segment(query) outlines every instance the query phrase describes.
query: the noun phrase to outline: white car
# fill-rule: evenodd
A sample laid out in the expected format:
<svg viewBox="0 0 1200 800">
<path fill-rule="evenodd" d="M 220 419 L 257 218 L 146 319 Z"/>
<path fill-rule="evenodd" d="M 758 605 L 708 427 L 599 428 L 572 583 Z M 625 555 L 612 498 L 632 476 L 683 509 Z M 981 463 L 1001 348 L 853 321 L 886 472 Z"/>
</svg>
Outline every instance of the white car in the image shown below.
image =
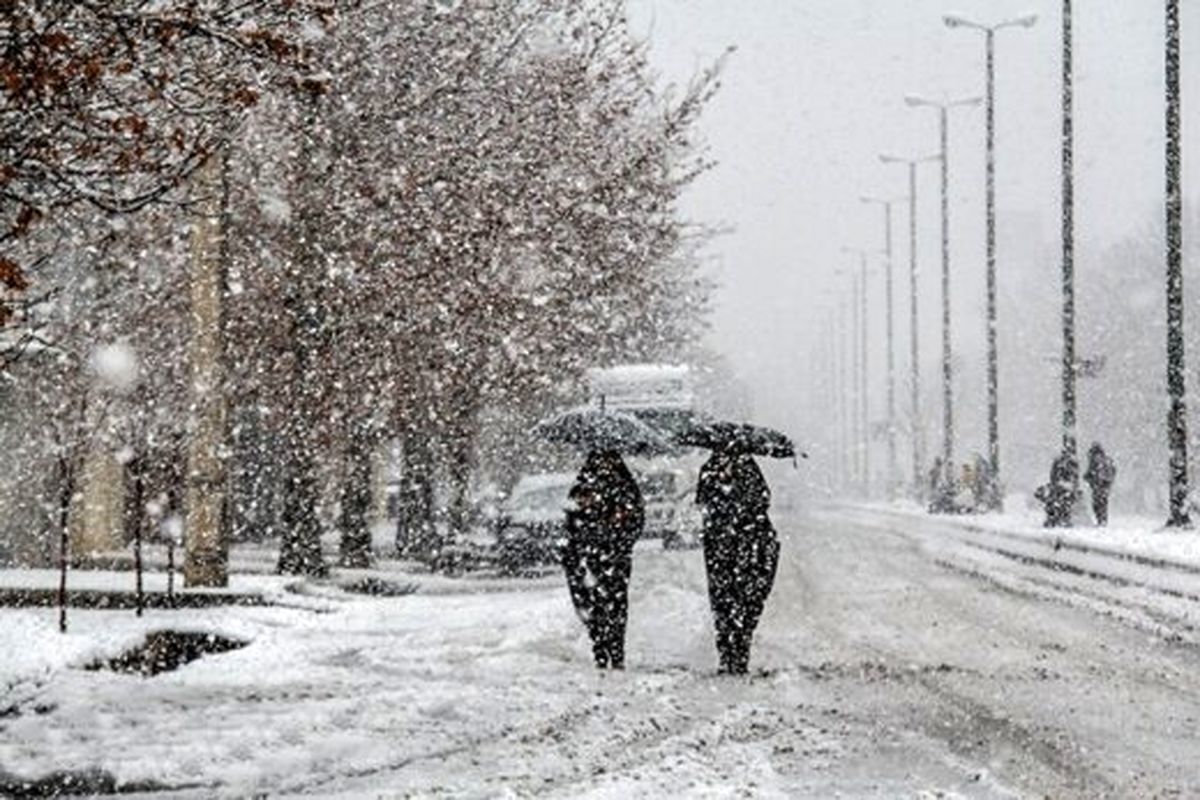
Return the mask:
<svg viewBox="0 0 1200 800">
<path fill-rule="evenodd" d="M 522 476 L 501 505 L 497 521 L 496 545 L 499 562 L 503 569 L 512 572 L 535 566 L 558 563 L 566 533 L 566 513 L 569 491 L 575 480 L 575 475 L 567 473 L 543 473 Z"/>
<path fill-rule="evenodd" d="M 685 471 L 676 467 L 665 466 L 660 468 L 638 470 L 637 476 L 645 505 L 645 517 L 644 538 L 661 538 L 665 549 L 672 549 L 694 547 L 699 545 L 700 518 Z"/>
</svg>

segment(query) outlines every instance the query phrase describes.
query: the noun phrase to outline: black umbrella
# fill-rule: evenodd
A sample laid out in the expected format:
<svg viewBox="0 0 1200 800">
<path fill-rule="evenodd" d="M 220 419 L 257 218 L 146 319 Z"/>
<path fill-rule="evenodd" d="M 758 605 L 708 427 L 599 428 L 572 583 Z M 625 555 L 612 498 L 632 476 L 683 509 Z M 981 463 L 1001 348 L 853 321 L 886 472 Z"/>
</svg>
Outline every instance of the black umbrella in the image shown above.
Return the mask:
<svg viewBox="0 0 1200 800">
<path fill-rule="evenodd" d="M 561 412 L 539 422 L 531 429 L 534 435 L 551 442 L 571 445 L 589 450 L 613 450 L 630 453 L 660 453 L 670 451 L 671 445 L 662 435 L 645 423 L 630 415 L 621 412 L 588 407 Z"/>
<path fill-rule="evenodd" d="M 675 441 L 681 444 L 715 450 L 778 458 L 795 458 L 797 454 L 793 443 L 788 436 L 776 430 L 762 426 L 724 421 L 716 421 L 696 425 L 676 434 Z"/>
</svg>

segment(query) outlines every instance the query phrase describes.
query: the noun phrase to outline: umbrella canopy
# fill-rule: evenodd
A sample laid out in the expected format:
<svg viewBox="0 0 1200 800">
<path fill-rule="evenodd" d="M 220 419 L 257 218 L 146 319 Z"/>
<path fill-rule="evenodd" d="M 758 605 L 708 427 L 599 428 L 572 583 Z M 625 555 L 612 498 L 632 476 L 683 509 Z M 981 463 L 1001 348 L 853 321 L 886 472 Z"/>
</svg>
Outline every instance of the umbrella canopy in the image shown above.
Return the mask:
<svg viewBox="0 0 1200 800">
<path fill-rule="evenodd" d="M 715 421 L 696 425 L 676 434 L 675 439 L 678 443 L 708 449 L 779 458 L 793 458 L 797 455 L 793 442 L 782 432 L 762 426 L 724 421 Z"/>
<path fill-rule="evenodd" d="M 621 412 L 587 407 L 561 412 L 539 422 L 531 429 L 534 435 L 551 442 L 571 445 L 588 450 L 613 450 L 629 453 L 660 453 L 670 451 L 671 445 L 662 435 L 645 423 L 630 415 Z"/>
</svg>

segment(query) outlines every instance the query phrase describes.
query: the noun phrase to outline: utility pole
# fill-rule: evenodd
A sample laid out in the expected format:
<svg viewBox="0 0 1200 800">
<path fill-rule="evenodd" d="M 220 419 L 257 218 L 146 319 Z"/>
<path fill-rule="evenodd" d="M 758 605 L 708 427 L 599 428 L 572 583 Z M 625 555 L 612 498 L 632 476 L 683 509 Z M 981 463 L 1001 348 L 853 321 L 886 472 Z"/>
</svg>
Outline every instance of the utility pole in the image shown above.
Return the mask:
<svg viewBox="0 0 1200 800">
<path fill-rule="evenodd" d="M 1166 207 L 1167 379 L 1169 402 L 1167 424 L 1170 449 L 1169 474 L 1170 511 L 1167 526 L 1173 528 L 1189 528 L 1186 398 L 1185 387 L 1183 277 L 1182 182 L 1180 43 L 1180 14 L 1178 0 L 1166 0 L 1166 154 Z"/>
</svg>

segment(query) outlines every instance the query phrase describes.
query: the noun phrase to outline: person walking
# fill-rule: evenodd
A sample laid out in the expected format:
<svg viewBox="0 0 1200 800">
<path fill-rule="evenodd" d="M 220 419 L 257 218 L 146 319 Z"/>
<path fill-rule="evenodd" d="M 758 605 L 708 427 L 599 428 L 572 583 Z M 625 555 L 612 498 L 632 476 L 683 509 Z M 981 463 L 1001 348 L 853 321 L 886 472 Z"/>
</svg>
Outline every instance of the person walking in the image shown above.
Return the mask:
<svg viewBox="0 0 1200 800">
<path fill-rule="evenodd" d="M 636 481 L 616 450 L 590 451 L 567 497 L 573 505 L 567 512 L 567 535 L 562 554 L 562 560 L 572 601 L 592 640 L 595 665 L 600 668 L 623 669 L 625 636 L 628 612 L 628 589 L 634 544 L 641 535 L 644 523 L 644 502 Z"/>
<path fill-rule="evenodd" d="M 1044 527 L 1071 527 L 1073 522 L 1073 508 L 1080 498 L 1079 486 L 1078 463 L 1070 454 L 1063 452 L 1056 457 L 1051 466 L 1049 482 L 1036 489 L 1035 497 L 1043 503 L 1046 511 L 1046 517 L 1043 523 Z"/>
<path fill-rule="evenodd" d="M 1109 494 L 1116 475 L 1116 466 L 1098 442 L 1094 442 L 1089 449 L 1087 468 L 1084 475 L 1084 479 L 1088 484 L 1091 492 L 1093 513 L 1098 526 L 1106 526 L 1108 517 L 1108 506 Z"/>
<path fill-rule="evenodd" d="M 700 469 L 696 498 L 702 509 L 704 521 L 702 539 L 710 605 L 714 617 L 720 674 L 745 674 L 748 670 L 751 642 L 766 600 L 771 591 L 778 563 L 779 542 L 768 516 L 770 492 L 762 472 L 749 454 L 716 450 Z"/>
</svg>

